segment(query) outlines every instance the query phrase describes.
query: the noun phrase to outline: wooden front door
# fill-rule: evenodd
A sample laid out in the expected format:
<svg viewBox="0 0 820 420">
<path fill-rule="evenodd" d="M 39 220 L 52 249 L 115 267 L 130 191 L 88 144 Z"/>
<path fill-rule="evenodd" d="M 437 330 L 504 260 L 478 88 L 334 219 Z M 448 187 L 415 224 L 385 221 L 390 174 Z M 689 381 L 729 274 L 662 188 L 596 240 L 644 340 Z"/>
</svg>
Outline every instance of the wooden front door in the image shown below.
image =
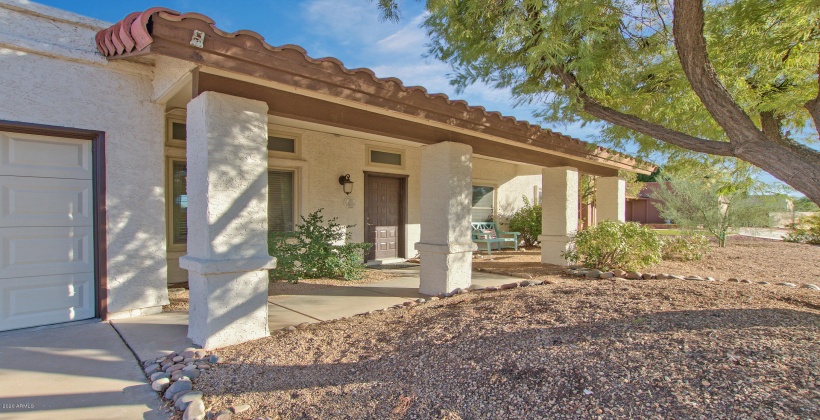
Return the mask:
<svg viewBox="0 0 820 420">
<path fill-rule="evenodd" d="M 404 179 L 395 177 L 374 175 L 367 174 L 366 179 L 366 199 L 365 208 L 366 240 L 373 245 L 367 258 L 369 260 L 377 260 L 400 257 L 403 237 Z"/>
</svg>

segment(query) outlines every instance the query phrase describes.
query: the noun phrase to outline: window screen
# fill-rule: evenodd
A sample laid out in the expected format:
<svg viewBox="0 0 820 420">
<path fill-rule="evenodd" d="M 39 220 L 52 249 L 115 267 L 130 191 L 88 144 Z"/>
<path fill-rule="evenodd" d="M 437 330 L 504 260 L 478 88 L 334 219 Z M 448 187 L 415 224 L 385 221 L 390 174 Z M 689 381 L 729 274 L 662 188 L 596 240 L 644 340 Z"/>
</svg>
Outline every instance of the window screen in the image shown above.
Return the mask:
<svg viewBox="0 0 820 420">
<path fill-rule="evenodd" d="M 270 136 L 268 138 L 268 151 L 275 151 L 291 153 L 295 153 L 295 140 L 291 138 L 287 138 Z"/>
<path fill-rule="evenodd" d="M 392 153 L 379 151 L 375 150 L 370 150 L 370 159 L 371 163 L 377 163 L 391 165 L 402 166 L 402 155 L 399 153 Z"/>
<path fill-rule="evenodd" d="M 292 232 L 294 228 L 293 224 L 294 194 L 294 173 L 286 171 L 268 171 L 269 192 L 268 190 L 268 228 L 270 232 Z"/>
<path fill-rule="evenodd" d="M 493 217 L 494 195 L 494 188 L 486 186 L 472 186 L 472 222 L 481 222 L 492 221 Z"/>
</svg>

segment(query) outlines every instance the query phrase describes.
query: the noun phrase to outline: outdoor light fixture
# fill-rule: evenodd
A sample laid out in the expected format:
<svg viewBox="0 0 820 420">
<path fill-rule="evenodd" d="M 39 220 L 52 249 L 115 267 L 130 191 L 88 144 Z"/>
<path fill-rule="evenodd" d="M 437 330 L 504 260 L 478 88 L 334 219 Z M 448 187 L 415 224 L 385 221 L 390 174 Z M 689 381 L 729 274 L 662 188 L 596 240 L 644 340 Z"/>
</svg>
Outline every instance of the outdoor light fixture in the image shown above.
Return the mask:
<svg viewBox="0 0 820 420">
<path fill-rule="evenodd" d="M 353 186 L 353 181 L 350 180 L 350 176 L 351 175 L 347 174 L 339 177 L 339 182 L 343 187 L 343 189 L 344 193 L 348 195 L 351 194 Z"/>
</svg>

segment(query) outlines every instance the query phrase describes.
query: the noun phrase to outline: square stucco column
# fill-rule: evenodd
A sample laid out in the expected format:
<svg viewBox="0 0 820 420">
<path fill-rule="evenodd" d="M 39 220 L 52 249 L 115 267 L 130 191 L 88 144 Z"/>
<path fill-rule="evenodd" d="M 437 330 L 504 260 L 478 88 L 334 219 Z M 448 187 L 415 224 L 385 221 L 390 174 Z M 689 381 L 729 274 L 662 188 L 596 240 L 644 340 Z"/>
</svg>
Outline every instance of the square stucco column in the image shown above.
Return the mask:
<svg viewBox="0 0 820 420">
<path fill-rule="evenodd" d="M 538 238 L 541 243 L 541 262 L 565 266 L 567 262 L 561 254 L 568 249 L 570 237 L 576 233 L 578 224 L 578 186 L 579 178 L 577 169 L 570 167 L 542 168 L 542 233 Z"/>
<path fill-rule="evenodd" d="M 625 221 L 625 180 L 618 177 L 599 177 L 596 181 L 596 203 L 598 220 L 604 220 Z"/>
<path fill-rule="evenodd" d="M 188 104 L 187 123 L 187 253 L 180 260 L 180 266 L 189 271 L 189 338 L 208 350 L 269 336 L 267 300 L 268 269 L 275 268 L 275 259 L 268 254 L 267 239 L 267 103 L 211 92 L 204 92 Z"/>
<path fill-rule="evenodd" d="M 415 249 L 419 251 L 421 261 L 420 278 L 420 294 L 434 295 L 450 292 L 458 288 L 468 288 L 471 283 L 472 251 L 478 248 L 472 241 L 471 213 L 472 203 L 472 148 L 468 145 L 450 142 L 444 142 L 422 147 L 421 157 L 420 242 L 415 244 Z"/>
</svg>

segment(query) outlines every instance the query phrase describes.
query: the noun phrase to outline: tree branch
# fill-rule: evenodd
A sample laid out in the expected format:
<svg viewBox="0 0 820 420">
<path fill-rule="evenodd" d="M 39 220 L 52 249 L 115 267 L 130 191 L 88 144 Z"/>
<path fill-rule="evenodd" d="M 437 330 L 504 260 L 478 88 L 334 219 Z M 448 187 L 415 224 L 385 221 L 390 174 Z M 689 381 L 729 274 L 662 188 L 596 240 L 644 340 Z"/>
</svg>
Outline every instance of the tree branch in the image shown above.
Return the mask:
<svg viewBox="0 0 820 420">
<path fill-rule="evenodd" d="M 782 117 L 778 115 L 776 115 L 774 111 L 762 111 L 760 114 L 762 131 L 770 141 L 780 144 L 787 145 L 788 139 L 784 138 L 781 131 Z"/>
<path fill-rule="evenodd" d="M 809 112 L 811 116 L 815 126 L 815 128 L 818 133 L 818 137 L 820 137 L 820 54 L 818 54 L 818 66 L 817 70 L 818 78 L 818 93 L 816 97 L 811 100 L 807 101 L 804 106 Z"/>
<path fill-rule="evenodd" d="M 734 151 L 731 143 L 708 140 L 685 134 L 644 120 L 633 115 L 623 113 L 614 109 L 604 106 L 594 99 L 588 96 L 574 75 L 557 66 L 553 66 L 549 70 L 561 80 L 568 89 L 578 89 L 578 97 L 582 103 L 584 111 L 600 119 L 616 125 L 622 126 L 659 140 L 693 151 L 723 156 L 734 156 Z"/>
<path fill-rule="evenodd" d="M 766 141 L 767 137 L 757 128 L 752 120 L 734 100 L 720 81 L 717 74 L 708 57 L 704 32 L 704 13 L 702 0 L 675 0 L 673 7 L 673 32 L 676 51 L 685 74 L 691 86 L 713 118 L 724 130 L 736 149 L 742 149 L 745 143 L 753 141 Z"/>
</svg>

